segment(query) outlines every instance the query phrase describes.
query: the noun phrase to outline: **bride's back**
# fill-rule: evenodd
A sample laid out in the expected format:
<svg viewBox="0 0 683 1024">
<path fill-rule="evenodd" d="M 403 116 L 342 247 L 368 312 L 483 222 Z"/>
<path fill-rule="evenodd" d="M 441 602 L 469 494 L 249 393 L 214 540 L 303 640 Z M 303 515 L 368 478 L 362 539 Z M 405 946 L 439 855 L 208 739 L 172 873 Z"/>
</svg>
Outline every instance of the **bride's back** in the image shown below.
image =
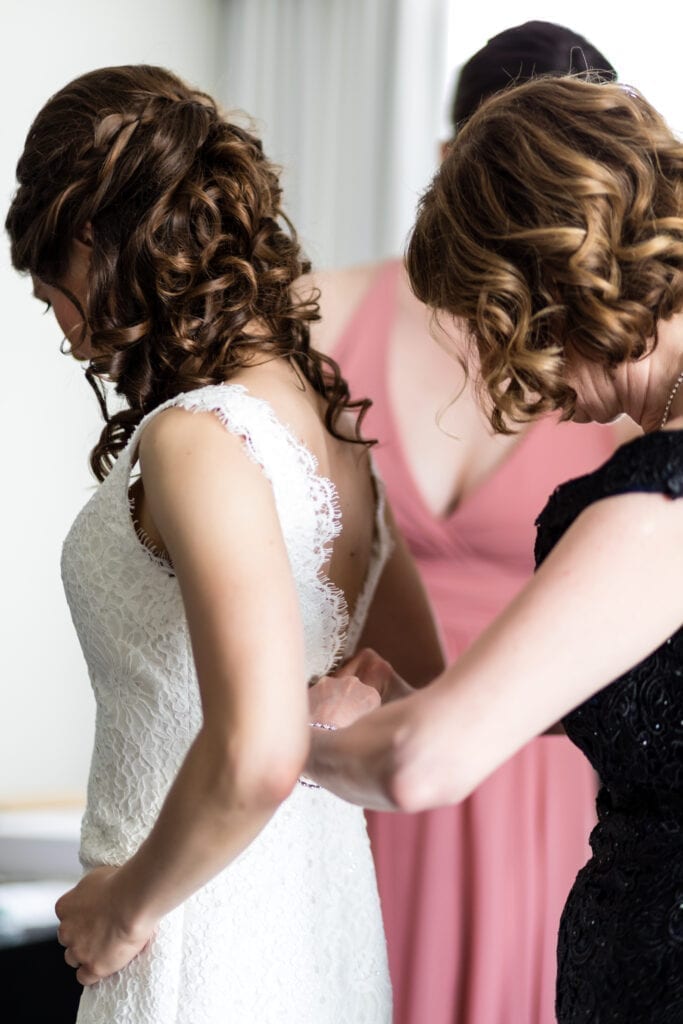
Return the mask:
<svg viewBox="0 0 683 1024">
<path fill-rule="evenodd" d="M 355 441 L 355 424 L 351 414 L 345 413 L 336 426 L 341 435 L 350 439 L 345 441 L 331 434 L 324 423 L 325 402 L 299 374 L 284 360 L 273 360 L 241 371 L 232 382 L 243 384 L 253 396 L 264 399 L 271 405 L 278 419 L 292 430 L 317 461 L 319 474 L 332 481 L 338 497 L 341 531 L 336 539 L 325 571 L 333 583 L 343 591 L 351 615 L 365 585 L 372 561 L 375 532 L 377 495 L 370 462 L 368 445 Z"/>
<path fill-rule="evenodd" d="M 346 441 L 329 433 L 324 421 L 325 402 L 284 360 L 276 359 L 247 368 L 237 374 L 230 382 L 246 387 L 250 394 L 268 403 L 279 420 L 289 428 L 316 460 L 318 473 L 332 482 L 338 501 L 338 516 L 342 528 L 334 542 L 330 558 L 323 571 L 343 593 L 351 616 L 365 587 L 372 563 L 376 533 L 377 487 L 372 473 L 368 445 L 354 441 L 355 425 L 350 413 L 345 415 L 338 425 L 340 434 L 350 439 Z M 164 557 L 168 557 L 163 540 L 146 504 L 143 483 L 139 483 L 132 488 L 135 501 L 135 517 L 142 535 L 147 537 L 156 551 Z"/>
</svg>

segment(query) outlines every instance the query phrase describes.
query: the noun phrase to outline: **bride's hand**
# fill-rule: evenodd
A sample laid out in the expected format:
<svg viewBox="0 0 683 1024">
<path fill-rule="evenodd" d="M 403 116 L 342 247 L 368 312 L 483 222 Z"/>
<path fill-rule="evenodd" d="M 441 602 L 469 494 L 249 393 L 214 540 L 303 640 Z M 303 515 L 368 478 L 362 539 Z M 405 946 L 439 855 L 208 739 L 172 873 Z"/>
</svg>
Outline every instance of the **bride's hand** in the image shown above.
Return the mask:
<svg viewBox="0 0 683 1024">
<path fill-rule="evenodd" d="M 309 691 L 309 710 L 311 721 L 343 728 L 352 724 L 359 718 L 379 707 L 381 700 L 379 693 L 374 687 L 366 685 L 355 676 L 346 671 L 346 667 L 342 667 L 337 676 L 323 676 Z"/>
<path fill-rule="evenodd" d="M 83 985 L 91 985 L 126 966 L 146 945 L 155 930 L 153 926 L 145 927 L 135 935 L 123 927 L 118 919 L 117 896 L 113 888 L 118 868 L 98 867 L 86 874 L 77 885 L 58 900 L 55 909 L 60 922 L 57 939 L 65 949 L 64 957 L 67 964 L 77 970 L 76 979 Z"/>
</svg>

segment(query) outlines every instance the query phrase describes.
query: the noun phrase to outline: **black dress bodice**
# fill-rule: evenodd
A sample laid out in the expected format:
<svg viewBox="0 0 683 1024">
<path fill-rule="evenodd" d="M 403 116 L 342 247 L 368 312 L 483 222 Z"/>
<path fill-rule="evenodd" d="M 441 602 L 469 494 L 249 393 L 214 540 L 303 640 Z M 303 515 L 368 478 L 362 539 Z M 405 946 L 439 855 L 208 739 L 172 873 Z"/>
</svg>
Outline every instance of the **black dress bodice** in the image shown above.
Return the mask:
<svg viewBox="0 0 683 1024">
<path fill-rule="evenodd" d="M 573 711 L 563 720 L 568 737 L 583 751 L 599 774 L 598 823 L 591 836 L 592 858 L 578 875 L 563 913 L 558 944 L 558 984 L 557 1011 L 559 1024 L 683 1024 L 683 627 L 652 654 Z M 536 564 L 540 564 L 585 507 L 604 498 L 632 492 L 661 493 L 672 498 L 683 497 L 683 431 L 660 431 L 634 440 L 621 448 L 597 471 L 557 487 L 537 521 Z M 623 629 L 627 630 L 638 608 L 623 607 Z M 658 601 L 657 592 L 641 594 L 644 602 Z"/>
</svg>

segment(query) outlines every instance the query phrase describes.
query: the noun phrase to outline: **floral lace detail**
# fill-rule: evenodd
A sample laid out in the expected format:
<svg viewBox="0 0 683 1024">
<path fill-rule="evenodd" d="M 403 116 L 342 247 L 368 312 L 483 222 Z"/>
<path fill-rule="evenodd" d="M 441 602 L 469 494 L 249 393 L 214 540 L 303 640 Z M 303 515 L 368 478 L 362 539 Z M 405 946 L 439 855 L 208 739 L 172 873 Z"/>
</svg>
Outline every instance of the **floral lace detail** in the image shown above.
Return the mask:
<svg viewBox="0 0 683 1024">
<path fill-rule="evenodd" d="M 251 396 L 243 385 L 225 385 L 208 386 L 176 397 L 160 406 L 141 421 L 124 455 L 129 466 L 135 456 L 141 432 L 151 417 L 171 406 L 194 412 L 210 412 L 217 415 L 229 431 L 242 437 L 249 457 L 262 468 L 273 487 L 278 511 L 287 516 L 298 555 L 292 567 L 296 583 L 304 582 L 313 591 L 305 593 L 305 600 L 316 604 L 319 636 L 310 639 L 310 647 L 325 654 L 327 668 L 313 674 L 321 674 L 339 661 L 344 652 L 349 618 L 344 594 L 324 573 L 334 540 L 341 531 L 341 516 L 336 488 L 331 480 L 318 474 L 316 457 L 278 419 L 269 403 Z M 144 544 L 153 558 L 159 558 L 151 544 Z M 292 492 L 294 486 L 296 497 L 293 501 Z"/>
<path fill-rule="evenodd" d="M 591 836 L 592 858 L 577 876 L 562 917 L 558 947 L 558 1024 L 677 1024 L 683 1020 L 683 676 L 683 628 L 649 656 L 567 716 L 564 723 L 569 738 L 586 754 L 603 783 L 597 801 L 598 823 Z M 643 436 L 622 447 L 599 470 L 558 487 L 539 518 L 536 551 L 538 566 L 580 513 L 595 500 L 631 492 L 662 493 L 674 498 L 683 496 L 683 431 L 663 431 Z"/>
<path fill-rule="evenodd" d="M 215 413 L 228 430 L 242 438 L 246 451 L 270 481 L 300 603 L 308 677 L 329 672 L 359 631 L 388 550 L 381 503 L 378 499 L 376 544 L 363 596 L 350 621 L 343 595 L 324 573 L 341 522 L 334 484 L 316 473 L 316 459 L 276 417 L 270 406 L 238 385 L 217 385 L 178 396 L 146 416 L 108 476 L 77 517 L 63 545 L 62 571 L 71 613 L 85 655 L 97 705 L 95 740 L 80 854 L 85 866 L 122 863 L 134 853 L 153 825 L 168 790 L 201 723 L 201 704 L 182 598 L 171 566 L 146 546 L 136 532 L 129 502 L 130 475 L 140 434 L 151 417 L 170 406 Z M 78 1024 L 323 1024 L 390 1024 L 391 1000 L 381 915 L 363 813 L 324 791 L 297 787 L 262 832 L 233 864 L 162 921 L 153 942 L 127 969 L 83 992 Z"/>
<path fill-rule="evenodd" d="M 139 540 L 141 545 L 153 563 L 166 570 L 171 574 L 175 574 L 173 565 L 168 557 L 154 542 L 147 532 L 140 523 L 137 517 L 137 506 L 136 501 L 129 488 L 128 504 L 129 511 L 135 532 Z"/>
</svg>

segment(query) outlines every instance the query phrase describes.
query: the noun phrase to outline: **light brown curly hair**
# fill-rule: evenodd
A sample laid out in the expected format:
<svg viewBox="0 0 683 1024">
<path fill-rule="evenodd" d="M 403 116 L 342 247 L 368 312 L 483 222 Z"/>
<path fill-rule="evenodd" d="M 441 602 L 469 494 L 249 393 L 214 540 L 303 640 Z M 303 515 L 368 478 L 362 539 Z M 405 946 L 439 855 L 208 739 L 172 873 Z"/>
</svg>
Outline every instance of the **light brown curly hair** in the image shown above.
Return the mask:
<svg viewBox="0 0 683 1024">
<path fill-rule="evenodd" d="M 358 409 L 357 429 L 369 402 L 352 400 L 336 363 L 309 347 L 309 324 L 319 318 L 316 294 L 297 299 L 291 285 L 311 268 L 300 249 L 294 229 L 282 210 L 278 170 L 265 157 L 260 141 L 247 130 L 224 119 L 211 97 L 189 86 L 165 69 L 145 65 L 102 68 L 77 78 L 50 99 L 32 124 L 17 168 L 18 188 L 6 219 L 14 267 L 56 287 L 67 270 L 73 241 L 91 225 L 92 249 L 86 305 L 80 312 L 91 333 L 92 356 L 85 375 L 97 395 L 106 423 L 90 461 L 97 478 L 102 480 L 144 414 L 179 393 L 227 380 L 257 352 L 287 358 L 327 401 L 326 425 L 335 437 L 337 417 L 346 408 Z M 103 381 L 111 381 L 128 406 L 110 415 Z"/>
<path fill-rule="evenodd" d="M 553 409 L 571 417 L 576 396 L 566 379 L 566 363 L 576 358 L 608 368 L 643 355 L 660 319 L 667 319 L 683 307 L 683 149 L 662 118 L 633 88 L 569 78 L 541 78 L 505 90 L 485 102 L 462 129 L 421 202 L 407 252 L 408 273 L 416 296 L 436 311 L 464 319 L 478 353 L 480 384 L 488 397 L 493 428 L 500 433 Z"/>
</svg>

